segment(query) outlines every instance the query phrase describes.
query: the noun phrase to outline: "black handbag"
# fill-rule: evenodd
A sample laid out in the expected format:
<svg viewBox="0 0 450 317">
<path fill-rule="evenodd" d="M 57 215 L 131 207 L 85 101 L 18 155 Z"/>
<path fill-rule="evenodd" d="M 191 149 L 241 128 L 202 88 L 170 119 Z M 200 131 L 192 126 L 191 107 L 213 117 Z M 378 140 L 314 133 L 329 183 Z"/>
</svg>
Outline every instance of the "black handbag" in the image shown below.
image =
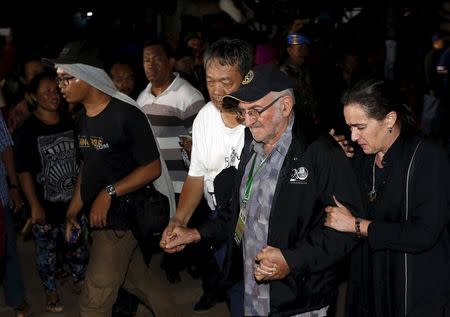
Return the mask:
<svg viewBox="0 0 450 317">
<path fill-rule="evenodd" d="M 124 199 L 127 205 L 128 212 L 132 213 L 133 217 L 133 221 L 131 223 L 131 229 L 135 238 L 140 242 L 149 242 L 156 236 L 160 236 L 166 227 L 169 221 L 170 213 L 170 206 L 168 197 L 167 197 L 154 188 L 153 184 L 149 184 L 132 193 L 125 195 Z"/>
</svg>

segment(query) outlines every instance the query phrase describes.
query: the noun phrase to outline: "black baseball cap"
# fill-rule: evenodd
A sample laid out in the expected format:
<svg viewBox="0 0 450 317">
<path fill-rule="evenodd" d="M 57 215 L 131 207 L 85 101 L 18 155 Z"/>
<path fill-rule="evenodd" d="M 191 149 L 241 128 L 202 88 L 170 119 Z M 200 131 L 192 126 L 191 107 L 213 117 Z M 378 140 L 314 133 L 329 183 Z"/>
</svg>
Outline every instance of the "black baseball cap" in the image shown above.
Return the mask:
<svg viewBox="0 0 450 317">
<path fill-rule="evenodd" d="M 69 43 L 65 45 L 60 54 L 56 59 L 43 58 L 42 61 L 45 63 L 53 65 L 56 64 L 84 64 L 92 66 L 99 68 L 103 68 L 104 64 L 99 55 L 99 48 L 94 46 L 87 41 L 75 41 Z"/>
<path fill-rule="evenodd" d="M 290 88 L 294 88 L 294 83 L 289 76 L 285 73 L 275 64 L 265 64 L 256 66 L 246 74 L 238 90 L 230 94 L 224 96 L 223 101 L 223 107 L 227 109 L 237 107 L 239 102 L 251 102 L 259 100 L 271 92 L 279 92 Z"/>
</svg>

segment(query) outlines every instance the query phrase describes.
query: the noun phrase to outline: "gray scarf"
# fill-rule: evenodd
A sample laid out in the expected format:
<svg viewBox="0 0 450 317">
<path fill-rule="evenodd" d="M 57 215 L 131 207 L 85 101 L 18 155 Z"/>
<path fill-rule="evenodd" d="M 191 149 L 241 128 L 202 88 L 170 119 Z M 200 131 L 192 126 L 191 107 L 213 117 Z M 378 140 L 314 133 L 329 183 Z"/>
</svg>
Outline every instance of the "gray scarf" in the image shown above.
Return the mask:
<svg viewBox="0 0 450 317">
<path fill-rule="evenodd" d="M 102 69 L 84 64 L 55 64 L 55 67 L 62 69 L 66 73 L 71 75 L 85 82 L 106 94 L 112 97 L 134 106 L 140 109 L 137 103 L 130 97 L 118 91 L 113 82 L 106 72 Z M 169 198 L 170 206 L 170 215 L 171 217 L 175 215 L 176 207 L 174 191 L 167 167 L 161 153 L 158 142 L 156 142 L 160 156 L 161 166 L 161 176 L 153 182 L 155 188 Z M 153 134 L 155 135 L 152 127 L 149 121 L 148 122 Z"/>
</svg>

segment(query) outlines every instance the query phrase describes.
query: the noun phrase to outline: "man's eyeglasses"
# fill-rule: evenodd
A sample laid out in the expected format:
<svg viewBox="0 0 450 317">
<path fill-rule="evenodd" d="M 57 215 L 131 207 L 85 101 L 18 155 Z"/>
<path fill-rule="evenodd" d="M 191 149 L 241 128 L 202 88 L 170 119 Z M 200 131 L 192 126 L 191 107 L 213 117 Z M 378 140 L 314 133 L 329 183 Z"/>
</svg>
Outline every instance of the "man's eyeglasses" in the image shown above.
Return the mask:
<svg viewBox="0 0 450 317">
<path fill-rule="evenodd" d="M 75 78 L 76 77 L 70 76 L 68 77 L 57 77 L 56 80 L 58 85 L 66 86 L 69 85 L 71 80 Z"/>
<path fill-rule="evenodd" d="M 242 109 L 239 109 L 235 110 L 236 115 L 241 119 L 244 120 L 246 115 L 250 117 L 252 120 L 257 121 L 262 113 L 267 110 L 275 104 L 282 96 L 279 96 L 266 106 L 263 108 L 259 110 L 253 109 L 246 110 Z"/>
</svg>

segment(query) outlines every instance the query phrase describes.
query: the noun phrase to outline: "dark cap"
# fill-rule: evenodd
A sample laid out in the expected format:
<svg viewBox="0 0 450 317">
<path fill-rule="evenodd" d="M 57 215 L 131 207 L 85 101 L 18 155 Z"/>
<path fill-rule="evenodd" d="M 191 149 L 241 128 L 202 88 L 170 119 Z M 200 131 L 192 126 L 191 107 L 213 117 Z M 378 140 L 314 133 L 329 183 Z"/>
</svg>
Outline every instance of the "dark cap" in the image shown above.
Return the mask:
<svg viewBox="0 0 450 317">
<path fill-rule="evenodd" d="M 287 74 L 280 70 L 278 66 L 274 64 L 265 64 L 256 66 L 246 74 L 238 90 L 228 95 L 224 95 L 223 102 L 224 108 L 232 108 L 237 106 L 238 102 L 251 102 L 259 100 L 271 92 L 279 92 L 294 87 L 294 83 Z"/>
<path fill-rule="evenodd" d="M 99 68 L 103 68 L 103 62 L 99 56 L 99 48 L 91 45 L 86 41 L 74 41 L 76 42 L 71 42 L 65 45 L 60 54 L 58 58 L 54 59 L 43 58 L 42 60 L 44 63 L 55 64 L 84 64 L 92 66 Z"/>
</svg>

